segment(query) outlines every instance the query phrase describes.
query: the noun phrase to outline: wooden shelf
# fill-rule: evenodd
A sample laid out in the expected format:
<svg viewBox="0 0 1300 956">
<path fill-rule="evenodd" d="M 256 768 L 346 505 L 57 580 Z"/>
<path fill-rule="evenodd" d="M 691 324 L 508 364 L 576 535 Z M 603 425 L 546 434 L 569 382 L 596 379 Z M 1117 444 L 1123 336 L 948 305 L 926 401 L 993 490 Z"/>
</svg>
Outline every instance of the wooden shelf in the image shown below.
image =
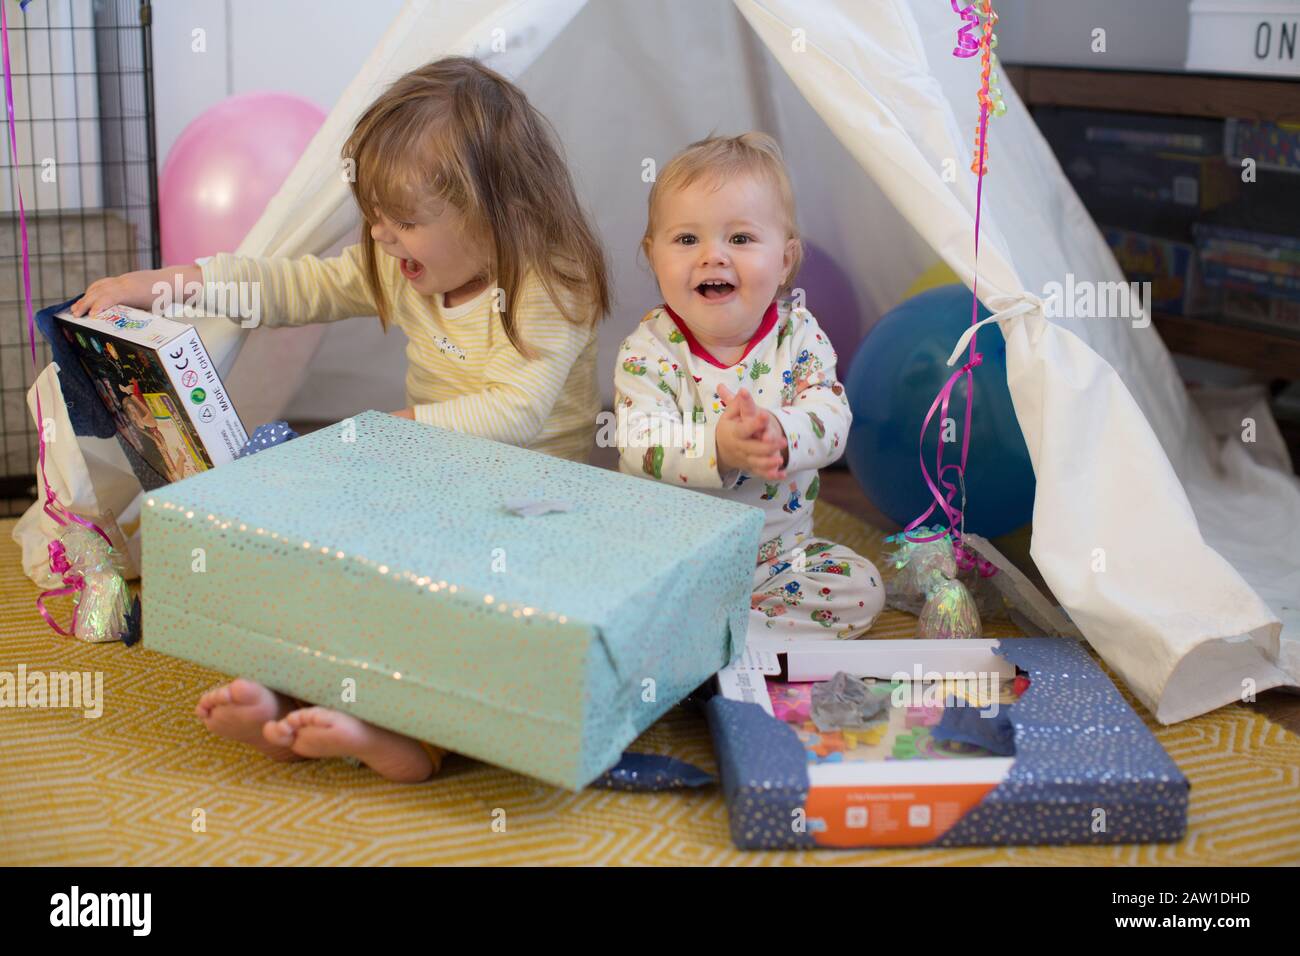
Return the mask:
<svg viewBox="0 0 1300 956">
<path fill-rule="evenodd" d="M 1207 319 L 1156 313 L 1153 317 L 1154 325 L 1171 352 L 1253 369 L 1270 377 L 1291 380 L 1300 379 L 1300 337 L 1293 337 Z"/>
<path fill-rule="evenodd" d="M 1300 122 L 1300 81 L 1193 73 L 1177 73 L 1060 68 L 1004 65 L 1004 69 L 1024 102 L 1030 106 L 1051 106 L 1217 118 L 1237 118 L 1277 122 Z"/>
<path fill-rule="evenodd" d="M 1300 82 L 1284 79 L 1182 72 L 1128 71 L 1004 64 L 1003 68 L 1027 106 L 1045 106 L 1172 115 L 1218 119 L 1235 118 L 1274 122 L 1300 122 Z M 1153 317 L 1155 326 L 1171 352 L 1252 369 L 1275 379 L 1300 380 L 1300 338 L 1214 320 L 1158 313 Z"/>
</svg>

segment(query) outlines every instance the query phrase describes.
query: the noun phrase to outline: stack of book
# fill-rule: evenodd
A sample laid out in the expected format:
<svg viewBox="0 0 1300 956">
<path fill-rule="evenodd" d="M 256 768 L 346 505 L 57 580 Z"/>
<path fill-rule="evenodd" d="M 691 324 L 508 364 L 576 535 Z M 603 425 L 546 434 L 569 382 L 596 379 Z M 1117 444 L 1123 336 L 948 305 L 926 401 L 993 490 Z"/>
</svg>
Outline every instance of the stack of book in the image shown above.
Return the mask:
<svg viewBox="0 0 1300 956">
<path fill-rule="evenodd" d="M 1300 177 L 1274 174 L 1268 188 L 1247 189 L 1239 200 L 1219 210 L 1195 227 L 1196 246 L 1206 286 L 1223 291 L 1223 316 L 1235 321 L 1300 337 L 1300 222 L 1296 221 L 1295 210 L 1300 209 Z"/>
</svg>

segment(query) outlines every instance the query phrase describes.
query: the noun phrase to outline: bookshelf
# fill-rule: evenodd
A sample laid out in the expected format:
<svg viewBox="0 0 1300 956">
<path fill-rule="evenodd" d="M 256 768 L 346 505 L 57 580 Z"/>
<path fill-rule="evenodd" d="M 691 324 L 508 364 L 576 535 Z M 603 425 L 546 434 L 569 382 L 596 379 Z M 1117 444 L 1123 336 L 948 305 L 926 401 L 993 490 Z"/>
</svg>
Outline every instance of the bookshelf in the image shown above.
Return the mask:
<svg viewBox="0 0 1300 956">
<path fill-rule="evenodd" d="M 1220 323 L 1204 319 L 1156 312 L 1153 316 L 1153 323 L 1171 352 L 1209 359 L 1231 365 L 1253 369 L 1271 378 L 1290 380 L 1300 378 L 1300 339 L 1270 332 Z"/>
<path fill-rule="evenodd" d="M 1272 122 L 1300 122 L 1300 82 L 1284 80 L 1203 74 L 1056 68 L 1006 65 L 1004 69 L 1027 106 L 1050 106 L 1227 119 L 1231 117 Z"/>
<path fill-rule="evenodd" d="M 1003 65 L 1026 106 L 1047 106 L 1225 119 L 1232 117 L 1273 122 L 1300 122 L 1300 82 L 1276 79 L 1207 74 L 1104 70 L 1019 65 Z M 1300 339 L 1209 319 L 1157 314 L 1152 320 L 1172 352 L 1248 368 L 1275 379 L 1300 380 Z"/>
</svg>

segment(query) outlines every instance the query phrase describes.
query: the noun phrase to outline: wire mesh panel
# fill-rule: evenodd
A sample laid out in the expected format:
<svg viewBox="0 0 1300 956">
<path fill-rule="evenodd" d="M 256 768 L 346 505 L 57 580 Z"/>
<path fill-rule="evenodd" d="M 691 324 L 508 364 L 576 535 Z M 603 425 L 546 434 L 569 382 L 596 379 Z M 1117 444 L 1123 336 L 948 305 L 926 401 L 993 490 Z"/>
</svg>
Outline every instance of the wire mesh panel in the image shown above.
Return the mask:
<svg viewBox="0 0 1300 956">
<path fill-rule="evenodd" d="M 7 4 L 18 162 L 13 164 L 6 126 L 0 175 L 0 381 L 0 515 L 19 515 L 35 498 L 37 435 L 26 405 L 26 393 L 33 379 L 24 301 L 17 189 L 21 187 L 26 213 L 34 309 L 72 298 L 98 277 L 160 266 L 149 3 L 138 0 L 35 0 L 23 11 L 16 0 L 0 0 Z M 49 364 L 49 349 L 37 333 L 37 372 Z"/>
</svg>

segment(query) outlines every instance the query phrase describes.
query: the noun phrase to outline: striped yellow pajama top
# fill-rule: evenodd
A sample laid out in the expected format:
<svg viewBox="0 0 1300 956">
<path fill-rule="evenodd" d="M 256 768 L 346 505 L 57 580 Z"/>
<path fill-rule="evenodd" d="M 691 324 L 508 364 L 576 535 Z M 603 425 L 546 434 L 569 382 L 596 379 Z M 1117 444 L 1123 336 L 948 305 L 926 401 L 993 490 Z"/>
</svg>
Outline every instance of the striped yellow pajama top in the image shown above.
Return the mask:
<svg viewBox="0 0 1300 956">
<path fill-rule="evenodd" d="M 443 295 L 423 296 L 402 276 L 397 259 L 380 254 L 380 275 L 395 324 L 407 335 L 406 398 L 418 421 L 587 463 L 599 408 L 596 374 L 597 327 L 570 322 L 546 292 L 536 272 L 528 271 L 513 310 L 519 336 L 535 356 L 527 360 L 510 342 L 493 303 L 494 283 L 473 299 L 450 308 L 443 305 Z M 201 263 L 209 310 L 216 311 L 215 283 L 258 282 L 262 324 L 273 328 L 375 315 L 376 308 L 365 284 L 362 245 L 346 247 L 338 257 L 258 258 L 219 253 Z"/>
</svg>

